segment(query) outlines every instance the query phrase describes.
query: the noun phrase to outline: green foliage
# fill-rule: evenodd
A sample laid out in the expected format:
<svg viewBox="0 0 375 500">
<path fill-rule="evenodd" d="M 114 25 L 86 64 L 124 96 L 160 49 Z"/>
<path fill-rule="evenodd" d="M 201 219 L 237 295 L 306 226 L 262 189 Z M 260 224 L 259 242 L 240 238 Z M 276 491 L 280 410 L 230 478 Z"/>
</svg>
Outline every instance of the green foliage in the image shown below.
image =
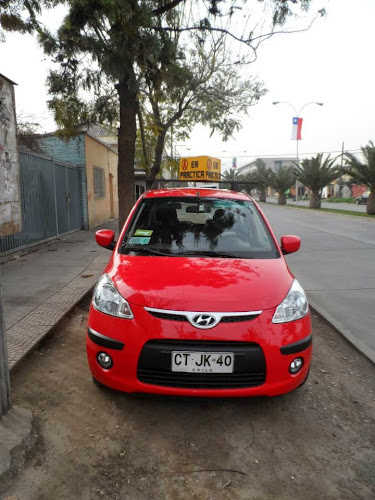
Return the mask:
<svg viewBox="0 0 375 500">
<path fill-rule="evenodd" d="M 5 41 L 5 31 L 17 31 L 23 33 L 30 32 L 34 29 L 36 21 L 36 15 L 40 13 L 41 11 L 42 2 L 37 0 L 28 0 L 23 2 L 14 0 L 2 0 L 0 4 L 0 41 Z"/>
<path fill-rule="evenodd" d="M 240 177 L 237 170 L 233 168 L 230 168 L 230 169 L 223 172 L 221 176 L 221 180 L 227 182 L 233 181 L 240 180 L 239 177 Z"/>
<path fill-rule="evenodd" d="M 334 164 L 337 158 L 331 159 L 329 154 L 323 161 L 323 154 L 318 154 L 317 156 L 310 159 L 303 159 L 300 165 L 295 163 L 295 175 L 297 180 L 307 187 L 310 188 L 313 193 L 320 195 L 321 190 L 341 175 L 340 168 Z"/>
<path fill-rule="evenodd" d="M 356 198 L 352 197 L 343 198 L 339 197 L 332 197 L 324 200 L 325 202 L 332 203 L 346 203 L 355 204 L 356 200 Z"/>
<path fill-rule="evenodd" d="M 369 188 L 371 192 L 375 192 L 375 147 L 373 142 L 369 140 L 369 143 L 365 146 L 360 148 L 364 159 L 363 163 L 358 160 L 353 154 L 349 153 L 345 153 L 347 168 L 346 172 L 350 175 L 355 179 L 356 183 L 365 185 Z"/>
<path fill-rule="evenodd" d="M 265 162 L 258 158 L 255 163 L 256 163 L 256 168 L 250 172 L 251 179 L 256 183 L 256 186 L 259 191 L 263 191 L 270 186 L 271 170 L 267 168 Z"/>
<path fill-rule="evenodd" d="M 17 115 L 17 134 L 18 146 L 25 149 L 41 153 L 42 150 L 39 143 L 37 134 L 41 133 L 41 128 L 40 124 L 36 121 L 35 117 L 29 117 L 22 115 Z"/>
<path fill-rule="evenodd" d="M 270 176 L 270 184 L 272 188 L 276 190 L 280 194 L 285 194 L 288 189 L 294 184 L 295 180 L 295 175 L 293 167 L 282 167 L 275 171 L 271 171 Z"/>
</svg>

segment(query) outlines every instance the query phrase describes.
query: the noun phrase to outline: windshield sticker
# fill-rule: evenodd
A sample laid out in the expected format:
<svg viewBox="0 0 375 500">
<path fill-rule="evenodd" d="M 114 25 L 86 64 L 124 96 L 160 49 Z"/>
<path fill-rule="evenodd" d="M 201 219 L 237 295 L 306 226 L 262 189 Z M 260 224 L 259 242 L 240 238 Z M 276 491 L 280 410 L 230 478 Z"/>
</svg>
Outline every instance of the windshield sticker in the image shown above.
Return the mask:
<svg viewBox="0 0 375 500">
<path fill-rule="evenodd" d="M 137 229 L 134 234 L 136 236 L 151 236 L 153 232 L 153 230 Z"/>
<path fill-rule="evenodd" d="M 148 244 L 151 238 L 152 237 L 131 237 L 129 243 L 131 244 L 135 244 L 144 245 Z"/>
</svg>

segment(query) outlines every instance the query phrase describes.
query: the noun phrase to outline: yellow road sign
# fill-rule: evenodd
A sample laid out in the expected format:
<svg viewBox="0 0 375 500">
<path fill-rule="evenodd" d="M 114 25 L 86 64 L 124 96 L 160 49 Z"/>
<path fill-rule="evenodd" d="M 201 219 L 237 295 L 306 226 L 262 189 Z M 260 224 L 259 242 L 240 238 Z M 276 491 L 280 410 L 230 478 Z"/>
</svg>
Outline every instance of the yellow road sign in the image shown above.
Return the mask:
<svg viewBox="0 0 375 500">
<path fill-rule="evenodd" d="M 206 156 L 198 156 L 194 157 L 181 158 L 179 166 L 179 180 L 194 181 L 194 180 L 209 181 L 220 181 L 221 173 L 221 160 L 217 158 Z"/>
</svg>

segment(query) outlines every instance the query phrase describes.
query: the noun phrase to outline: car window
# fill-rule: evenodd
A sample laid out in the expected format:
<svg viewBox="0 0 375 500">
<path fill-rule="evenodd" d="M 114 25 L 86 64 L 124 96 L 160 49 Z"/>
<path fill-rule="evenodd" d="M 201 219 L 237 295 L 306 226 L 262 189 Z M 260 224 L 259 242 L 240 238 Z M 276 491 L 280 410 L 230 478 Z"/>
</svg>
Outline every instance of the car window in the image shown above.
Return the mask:
<svg viewBox="0 0 375 500">
<path fill-rule="evenodd" d="M 122 253 L 130 253 L 134 255 L 154 255 L 199 256 L 245 258 L 278 258 L 279 254 L 275 246 L 272 238 L 263 220 L 253 202 L 240 200 L 188 197 L 172 198 L 145 198 L 141 203 L 131 222 L 120 247 Z"/>
</svg>

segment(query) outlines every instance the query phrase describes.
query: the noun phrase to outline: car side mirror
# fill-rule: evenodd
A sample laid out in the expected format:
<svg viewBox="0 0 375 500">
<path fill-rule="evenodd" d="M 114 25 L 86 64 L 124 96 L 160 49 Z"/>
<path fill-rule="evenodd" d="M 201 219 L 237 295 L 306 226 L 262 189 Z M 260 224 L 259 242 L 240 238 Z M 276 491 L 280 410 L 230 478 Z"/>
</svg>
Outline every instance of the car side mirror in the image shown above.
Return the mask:
<svg viewBox="0 0 375 500">
<path fill-rule="evenodd" d="M 115 236 L 115 232 L 111 230 L 105 229 L 101 229 L 103 230 L 98 230 L 95 235 L 95 238 L 98 245 L 101 246 L 110 250 L 114 249 L 116 245 Z"/>
<path fill-rule="evenodd" d="M 299 250 L 301 245 L 301 240 L 299 237 L 292 235 L 283 235 L 285 236 L 281 236 L 281 248 L 282 252 L 284 255 L 288 254 L 293 253 Z"/>
</svg>

